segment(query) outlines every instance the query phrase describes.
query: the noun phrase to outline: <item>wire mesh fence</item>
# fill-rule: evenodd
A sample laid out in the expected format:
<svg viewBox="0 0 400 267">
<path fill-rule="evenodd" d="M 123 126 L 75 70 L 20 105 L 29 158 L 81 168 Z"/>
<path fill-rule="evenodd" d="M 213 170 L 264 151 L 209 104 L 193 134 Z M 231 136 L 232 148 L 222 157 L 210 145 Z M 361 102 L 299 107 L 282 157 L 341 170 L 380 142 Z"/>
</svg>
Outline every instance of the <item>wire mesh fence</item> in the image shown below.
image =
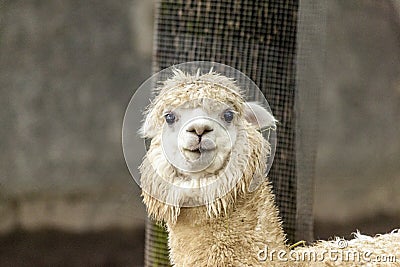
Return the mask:
<svg viewBox="0 0 400 267">
<path fill-rule="evenodd" d="M 273 114 L 279 121 L 277 132 L 278 139 L 274 163 L 269 174 L 289 243 L 299 239 L 312 240 L 312 178 L 314 154 L 306 155 L 302 153 L 313 152 L 310 135 L 315 127 L 314 119 L 316 115 L 315 109 L 308 113 L 309 118 L 302 117 L 297 121 L 296 109 L 300 111 L 297 107 L 307 108 L 307 105 L 316 100 L 318 86 L 311 87 L 311 91 L 299 92 L 296 82 L 298 78 L 296 66 L 300 64 L 303 71 L 308 58 L 297 56 L 297 40 L 301 42 L 303 51 L 311 51 L 304 41 L 304 35 L 298 35 L 298 24 L 306 33 L 308 23 L 314 23 L 312 14 L 322 18 L 318 10 L 323 8 L 323 3 L 315 5 L 314 1 L 301 1 L 295 0 L 285 1 L 275 0 L 253 1 L 248 0 L 230 1 L 207 0 L 203 1 L 177 1 L 161 0 L 156 3 L 155 39 L 153 58 L 153 73 L 172 65 L 188 61 L 202 60 L 223 63 L 239 70 L 247 75 L 260 87 L 271 107 Z M 167 253 L 159 248 L 167 249 L 164 229 L 156 226 L 149 220 L 146 233 L 146 243 L 145 262 L 147 266 L 166 266 Z M 296 127 L 310 127 L 301 136 L 297 134 Z M 298 105 L 296 98 L 304 100 L 306 104 Z M 308 164 L 307 168 L 297 168 L 297 164 Z M 303 81 L 301 90 L 306 90 L 308 84 Z M 299 13 L 303 23 L 298 23 Z M 313 35 L 319 34 L 314 30 Z"/>
</svg>

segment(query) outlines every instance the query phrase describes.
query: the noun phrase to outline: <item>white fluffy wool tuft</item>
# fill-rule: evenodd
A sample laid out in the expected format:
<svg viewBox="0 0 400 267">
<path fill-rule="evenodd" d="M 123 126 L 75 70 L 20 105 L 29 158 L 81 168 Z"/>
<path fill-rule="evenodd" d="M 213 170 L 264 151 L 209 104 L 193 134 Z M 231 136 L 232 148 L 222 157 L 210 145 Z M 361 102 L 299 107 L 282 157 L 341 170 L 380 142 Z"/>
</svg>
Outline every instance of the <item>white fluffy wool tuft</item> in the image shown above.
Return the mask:
<svg viewBox="0 0 400 267">
<path fill-rule="evenodd" d="M 380 234 L 373 237 L 364 235 L 357 231 L 354 235 L 354 239 L 350 240 L 345 240 L 341 238 L 337 237 L 334 240 L 326 241 L 321 240 L 310 246 L 294 248 L 295 255 L 304 255 L 312 253 L 318 258 L 305 261 L 298 261 L 297 264 L 304 266 L 346 266 L 350 267 L 365 266 L 400 266 L 400 230 L 393 230 L 392 232 L 385 234 Z"/>
</svg>

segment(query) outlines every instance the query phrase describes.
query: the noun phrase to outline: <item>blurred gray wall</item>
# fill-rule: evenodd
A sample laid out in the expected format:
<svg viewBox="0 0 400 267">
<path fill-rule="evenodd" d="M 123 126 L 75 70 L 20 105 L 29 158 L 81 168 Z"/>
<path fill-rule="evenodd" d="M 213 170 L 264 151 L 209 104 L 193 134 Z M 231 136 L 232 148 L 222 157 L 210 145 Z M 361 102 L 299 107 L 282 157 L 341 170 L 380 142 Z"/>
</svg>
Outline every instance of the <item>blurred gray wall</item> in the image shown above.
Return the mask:
<svg viewBox="0 0 400 267">
<path fill-rule="evenodd" d="M 326 85 L 321 94 L 317 164 L 315 210 L 316 219 L 327 221 L 333 220 L 342 223 L 352 219 L 375 216 L 378 221 L 380 215 L 395 215 L 400 219 L 400 14 L 399 1 L 337 0 L 328 2 L 326 44 Z"/>
<path fill-rule="evenodd" d="M 129 174 L 124 162 L 121 145 L 121 130 L 124 111 L 134 90 L 150 75 L 152 24 L 152 1 L 138 0 L 96 1 L 60 0 L 12 1 L 0 1 L 0 138 L 0 230 L 4 231 L 19 227 L 30 229 L 49 226 L 77 230 L 99 229 L 106 227 L 142 227 L 145 215 L 138 188 Z M 376 214 L 400 214 L 400 33 L 399 4 L 394 1 L 350 0 L 329 0 L 328 5 L 327 33 L 326 86 L 321 93 L 316 188 L 315 215 L 318 220 L 345 222 L 355 218 L 361 218 Z"/>
<path fill-rule="evenodd" d="M 83 230 L 113 226 L 118 227 L 134 227 L 143 225 L 145 215 L 138 188 L 129 174 L 124 162 L 121 146 L 121 130 L 124 111 L 134 90 L 150 75 L 151 42 L 153 17 L 151 1 L 120 0 L 112 1 L 49 0 L 27 1 L 13 1 L 1 1 L 0 54 L 1 157 L 0 162 L 0 229 L 4 230 L 16 227 L 33 228 L 45 226 L 66 227 L 70 229 Z"/>
</svg>

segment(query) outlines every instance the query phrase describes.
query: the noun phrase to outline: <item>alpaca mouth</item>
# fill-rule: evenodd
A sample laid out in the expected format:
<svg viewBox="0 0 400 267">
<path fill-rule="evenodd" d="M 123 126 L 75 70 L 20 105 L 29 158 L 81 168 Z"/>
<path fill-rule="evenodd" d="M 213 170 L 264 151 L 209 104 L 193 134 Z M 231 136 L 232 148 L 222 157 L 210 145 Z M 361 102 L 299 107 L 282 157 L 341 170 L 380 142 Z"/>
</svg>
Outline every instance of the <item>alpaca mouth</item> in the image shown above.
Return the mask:
<svg viewBox="0 0 400 267">
<path fill-rule="evenodd" d="M 183 154 L 187 160 L 188 159 L 190 161 L 197 161 L 201 159 L 203 155 L 215 149 L 206 149 L 199 147 L 195 147 L 197 148 L 184 148 L 183 150 Z"/>
<path fill-rule="evenodd" d="M 201 157 L 201 152 L 199 148 L 195 149 L 185 149 L 183 150 L 183 154 L 186 159 L 190 161 L 196 161 L 200 159 Z"/>
<path fill-rule="evenodd" d="M 200 148 L 196 148 L 198 149 L 188 149 L 189 152 L 196 153 L 201 153 L 201 152 Z"/>
</svg>

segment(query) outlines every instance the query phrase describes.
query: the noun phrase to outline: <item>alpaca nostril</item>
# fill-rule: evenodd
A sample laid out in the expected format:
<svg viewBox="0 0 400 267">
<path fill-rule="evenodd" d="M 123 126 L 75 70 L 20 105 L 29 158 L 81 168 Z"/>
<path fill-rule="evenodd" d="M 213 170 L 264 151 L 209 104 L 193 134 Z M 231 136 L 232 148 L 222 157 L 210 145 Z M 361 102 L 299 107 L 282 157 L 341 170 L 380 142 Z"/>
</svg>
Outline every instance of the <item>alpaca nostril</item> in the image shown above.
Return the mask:
<svg viewBox="0 0 400 267">
<path fill-rule="evenodd" d="M 206 125 L 196 126 L 198 125 L 196 125 L 191 127 L 186 130 L 188 132 L 195 134 L 200 137 L 204 134 L 210 132 L 214 131 L 213 130 L 210 126 Z"/>
</svg>

